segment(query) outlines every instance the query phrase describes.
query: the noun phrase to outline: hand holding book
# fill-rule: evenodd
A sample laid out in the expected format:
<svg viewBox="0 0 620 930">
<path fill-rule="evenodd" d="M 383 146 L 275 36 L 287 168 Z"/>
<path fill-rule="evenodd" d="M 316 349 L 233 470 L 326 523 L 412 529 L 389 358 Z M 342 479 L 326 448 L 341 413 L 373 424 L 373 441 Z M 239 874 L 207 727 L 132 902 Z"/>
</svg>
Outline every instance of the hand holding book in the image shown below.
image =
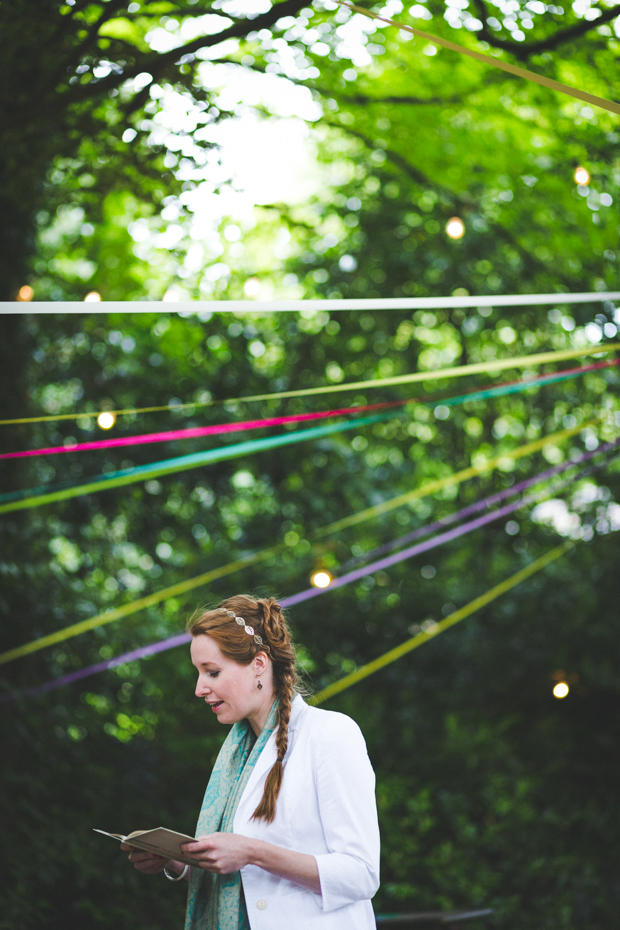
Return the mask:
<svg viewBox="0 0 620 930">
<path fill-rule="evenodd" d="M 160 827 L 153 830 L 143 831 L 135 831 L 125 836 L 118 834 L 111 834 L 101 830 L 94 831 L 120 841 L 122 850 L 131 852 L 129 858 L 138 870 L 146 874 L 156 874 L 167 868 L 181 873 L 184 865 L 198 865 L 198 863 L 183 853 L 182 844 L 195 841 L 193 837 Z"/>
</svg>

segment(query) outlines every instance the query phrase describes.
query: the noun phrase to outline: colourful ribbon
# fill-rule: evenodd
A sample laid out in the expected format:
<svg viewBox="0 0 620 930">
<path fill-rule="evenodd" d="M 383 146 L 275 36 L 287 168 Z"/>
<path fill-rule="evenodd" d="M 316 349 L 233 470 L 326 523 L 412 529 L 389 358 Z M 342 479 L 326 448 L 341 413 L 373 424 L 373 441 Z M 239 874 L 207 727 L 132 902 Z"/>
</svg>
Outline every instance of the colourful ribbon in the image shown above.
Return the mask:
<svg viewBox="0 0 620 930">
<path fill-rule="evenodd" d="M 0 420 L 0 425 L 90 418 L 97 417 L 100 412 L 112 413 L 117 416 L 149 412 L 167 411 L 212 406 L 218 404 L 235 404 L 294 397 L 318 395 L 428 381 L 439 380 L 476 374 L 485 374 L 515 368 L 537 367 L 544 364 L 592 355 L 605 354 L 620 349 L 620 343 L 609 343 L 576 349 L 548 352 L 519 357 L 490 360 L 484 362 L 379 379 L 288 391 L 201 402 L 190 402 L 178 405 L 166 405 L 95 412 L 89 411 L 77 413 Z M 558 302 L 562 303 L 562 298 L 571 295 L 557 295 Z"/>
<path fill-rule="evenodd" d="M 293 433 L 235 444 L 114 472 L 109 475 L 100 475 L 82 484 L 53 485 L 2 494 L 0 500 L 11 502 L 0 504 L 0 513 L 35 507 L 54 502 L 168 475 L 241 456 L 294 444 L 302 441 L 315 439 L 389 419 L 400 412 L 377 415 L 298 431 Z"/>
<path fill-rule="evenodd" d="M 127 437 L 119 437 L 82 443 L 0 454 L 0 459 L 54 454 L 58 453 L 96 450 L 194 438 L 283 425 L 311 420 L 354 414 L 361 412 L 404 405 L 410 400 L 397 401 L 295 415 L 228 423 L 224 424 L 153 433 Z"/>
<path fill-rule="evenodd" d="M 582 455 L 578 463 L 571 461 L 561 463 L 537 475 L 522 481 L 500 492 L 494 493 L 460 510 L 389 542 L 347 562 L 339 567 L 340 571 L 368 561 L 422 537 L 430 535 L 452 524 L 496 505 L 506 499 L 514 496 L 531 487 L 539 484 L 567 470 L 598 456 L 614 450 L 620 445 L 620 438 Z M 609 461 L 605 461 L 580 471 L 568 480 L 552 487 L 544 492 L 545 498 L 567 486 L 607 466 Z M 536 494 L 529 498 L 522 498 L 513 509 L 519 509 L 540 496 Z M 502 511 L 493 511 L 495 517 L 505 515 Z M 0 665 L 3 657 L 0 653 Z"/>
<path fill-rule="evenodd" d="M 312 702 L 318 704 L 376 671 L 432 638 L 487 604 L 567 551 L 574 543 L 566 542 L 459 610 L 451 614 L 433 628 L 421 633 L 365 666 L 315 695 Z M 157 654 L 187 643 L 191 640 L 191 635 L 184 633 L 133 650 L 115 658 L 92 665 L 20 692 L 16 692 L 0 695 L 0 703 L 20 698 L 38 696 L 97 673 Z M 286 608 L 299 601 L 294 597 L 281 600 L 281 607 Z M 316 589 L 318 595 L 334 588 L 333 582 L 327 589 Z M 376 566 L 368 566 L 368 574 L 376 570 Z"/>
<path fill-rule="evenodd" d="M 411 503 L 416 500 L 458 484 L 498 467 L 501 463 L 517 460 L 541 450 L 547 445 L 559 443 L 585 429 L 600 423 L 600 418 L 595 418 L 576 427 L 555 433 L 496 456 L 479 465 L 469 467 L 451 475 L 431 481 L 414 490 L 395 497 L 337 521 L 322 529 L 315 532 L 314 537 L 318 538 L 347 528 Z"/>
<path fill-rule="evenodd" d="M 460 404 L 467 400 L 476 400 L 505 395 L 575 377 L 591 371 L 620 365 L 620 358 L 577 368 L 539 376 L 523 381 L 512 381 L 479 390 L 474 389 L 456 397 L 415 398 L 383 403 L 269 418 L 145 434 L 127 437 L 115 437 L 109 439 L 0 454 L 0 459 L 38 456 L 61 453 L 96 450 L 194 438 L 211 435 L 284 425 L 304 421 L 356 414 L 373 410 L 401 406 L 410 403 L 431 405 L 437 403 L 448 405 Z"/>
<path fill-rule="evenodd" d="M 289 607 L 316 597 L 324 593 L 347 585 L 377 571 L 382 571 L 400 562 L 424 553 L 509 515 L 531 503 L 537 502 L 541 499 L 539 494 L 533 494 L 518 500 L 499 509 L 486 514 L 451 530 L 437 535 L 426 541 L 404 549 L 394 554 L 347 573 L 332 580 L 327 588 L 311 588 L 285 599 L 287 603 L 282 602 L 283 606 Z M 588 469 L 563 484 L 569 484 L 591 473 L 593 469 Z M 550 493 L 556 493 L 557 488 L 553 488 L 543 496 L 548 497 Z M 400 540 L 395 540 L 392 545 L 397 546 Z"/>
<path fill-rule="evenodd" d="M 0 504 L 0 513 L 15 510 L 38 506 L 42 504 L 92 493 L 112 487 L 121 486 L 148 478 L 154 478 L 206 464 L 260 451 L 348 429 L 358 425 L 365 425 L 399 415 L 395 412 L 367 418 L 359 418 L 347 424 L 338 424 L 301 431 L 288 435 L 246 442 L 151 464 L 118 471 L 106 476 L 99 476 L 87 482 L 69 482 L 0 494 L 0 501 L 17 501 L 21 503 Z M 568 372 L 548 374 L 534 380 L 534 385 L 530 380 L 508 383 L 442 400 L 441 405 L 450 406 L 527 390 L 533 386 L 539 386 L 574 377 L 586 369 L 574 369 Z M 602 364 L 617 364 L 620 360 Z M 408 401 L 395 403 L 400 406 Z M 426 402 L 435 404 L 435 400 Z"/>
<path fill-rule="evenodd" d="M 171 586 L 115 609 L 104 612 L 0 654 L 0 665 L 76 636 L 93 629 L 126 617 L 173 597 L 177 597 L 220 578 L 227 576 L 278 553 L 285 547 L 280 544 L 259 551 L 215 569 Z M 481 501 L 445 518 L 386 545 L 390 550 L 393 546 L 411 541 L 486 507 L 496 503 L 567 469 L 578 464 L 571 461 L 557 465 L 504 491 L 495 493 Z M 580 462 L 588 461 L 593 457 L 616 448 L 620 439 L 582 455 Z M 470 469 L 441 479 L 441 488 L 465 480 L 464 475 L 471 476 Z M 312 538 L 321 538 L 341 528 L 342 520 L 315 531 Z M 386 511 L 389 501 L 361 512 L 366 520 Z M 543 447 L 540 441 L 514 450 L 511 457 L 519 457 L 517 453 L 528 454 Z M 436 482 L 409 493 L 417 498 L 423 497 L 438 489 Z M 480 474 L 507 456 L 501 456 L 476 468 L 475 474 Z M 545 437 L 545 443 L 555 443 L 567 437 L 566 431 Z M 380 547 L 371 553 L 367 553 L 363 560 L 382 553 L 386 547 Z M 359 513 L 345 519 L 359 523 Z M 393 500 L 402 501 L 402 495 Z"/>
</svg>

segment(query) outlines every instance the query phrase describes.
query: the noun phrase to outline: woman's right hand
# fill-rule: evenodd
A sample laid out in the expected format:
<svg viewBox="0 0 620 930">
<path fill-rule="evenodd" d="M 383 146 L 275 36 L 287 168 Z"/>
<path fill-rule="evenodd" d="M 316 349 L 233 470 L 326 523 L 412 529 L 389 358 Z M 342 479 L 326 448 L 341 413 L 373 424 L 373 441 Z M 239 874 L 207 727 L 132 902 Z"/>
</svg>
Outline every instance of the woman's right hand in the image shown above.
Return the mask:
<svg viewBox="0 0 620 930">
<path fill-rule="evenodd" d="M 155 854 L 137 849 L 127 844 L 122 843 L 120 848 L 124 851 L 129 851 L 129 861 L 133 863 L 136 869 L 145 874 L 153 875 L 159 873 L 170 864 L 170 860 Z"/>
</svg>

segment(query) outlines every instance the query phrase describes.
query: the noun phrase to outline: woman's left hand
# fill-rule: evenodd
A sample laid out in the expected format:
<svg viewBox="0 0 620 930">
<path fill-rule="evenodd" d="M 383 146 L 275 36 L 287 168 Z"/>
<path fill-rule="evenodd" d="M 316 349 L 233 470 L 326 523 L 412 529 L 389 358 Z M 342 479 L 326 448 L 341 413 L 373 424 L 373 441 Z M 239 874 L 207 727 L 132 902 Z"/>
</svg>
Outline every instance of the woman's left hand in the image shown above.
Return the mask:
<svg viewBox="0 0 620 930">
<path fill-rule="evenodd" d="M 227 874 L 238 871 L 250 862 L 250 840 L 244 836 L 228 833 L 216 833 L 182 845 L 183 853 L 199 863 L 199 867 L 206 871 L 218 874 Z"/>
</svg>

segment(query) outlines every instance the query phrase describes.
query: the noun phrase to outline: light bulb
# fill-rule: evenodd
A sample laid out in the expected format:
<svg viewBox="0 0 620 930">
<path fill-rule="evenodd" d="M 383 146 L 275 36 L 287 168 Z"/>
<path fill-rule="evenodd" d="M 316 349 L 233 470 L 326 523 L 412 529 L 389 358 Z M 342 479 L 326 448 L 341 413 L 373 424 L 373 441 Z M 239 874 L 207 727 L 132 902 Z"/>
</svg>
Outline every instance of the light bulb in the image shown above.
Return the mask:
<svg viewBox="0 0 620 930">
<path fill-rule="evenodd" d="M 564 698 L 568 695 L 569 691 L 569 687 L 567 683 L 562 681 L 556 684 L 553 689 L 553 694 L 556 698 L 560 699 Z"/>
<path fill-rule="evenodd" d="M 247 296 L 252 297 L 256 296 L 260 290 L 260 281 L 256 278 L 252 277 L 252 278 L 247 279 L 244 285 L 244 292 Z"/>
<path fill-rule="evenodd" d="M 27 302 L 31 301 L 34 295 L 34 291 L 32 287 L 28 285 L 24 285 L 19 289 L 18 296 L 18 301 Z"/>
<path fill-rule="evenodd" d="M 91 291 L 84 297 L 84 302 L 101 302 L 101 295 L 95 291 Z"/>
<path fill-rule="evenodd" d="M 324 588 L 328 587 L 331 582 L 332 578 L 329 572 L 323 570 L 319 570 L 312 574 L 311 579 L 310 579 L 313 586 L 320 588 Z"/>
<path fill-rule="evenodd" d="M 448 221 L 445 228 L 448 236 L 454 239 L 459 239 L 463 237 L 465 233 L 465 226 L 462 220 L 458 217 L 451 217 Z"/>
<path fill-rule="evenodd" d="M 116 421 L 116 416 L 114 413 L 106 411 L 99 414 L 97 418 L 97 423 L 99 427 L 105 430 L 109 429 L 113 427 Z"/>
<path fill-rule="evenodd" d="M 586 168 L 582 166 L 578 166 L 575 170 L 574 175 L 574 179 L 577 184 L 581 186 L 585 186 L 589 184 L 590 179 L 590 175 Z"/>
</svg>

